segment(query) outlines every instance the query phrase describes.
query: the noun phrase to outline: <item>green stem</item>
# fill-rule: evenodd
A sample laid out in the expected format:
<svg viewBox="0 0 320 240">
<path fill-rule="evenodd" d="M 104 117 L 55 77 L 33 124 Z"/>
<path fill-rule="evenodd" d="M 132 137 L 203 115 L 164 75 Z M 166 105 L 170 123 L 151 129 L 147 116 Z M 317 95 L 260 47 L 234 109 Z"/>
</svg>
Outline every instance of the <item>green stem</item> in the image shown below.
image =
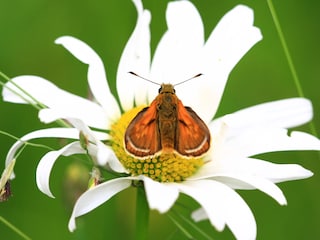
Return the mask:
<svg viewBox="0 0 320 240">
<path fill-rule="evenodd" d="M 138 240 L 146 240 L 147 238 L 148 233 L 149 213 L 149 208 L 144 189 L 142 186 L 138 186 L 137 189 L 136 209 L 136 228 L 135 239 Z"/>
<path fill-rule="evenodd" d="M 295 84 L 298 92 L 298 94 L 300 97 L 304 97 L 304 94 L 294 65 L 292 59 L 291 55 L 289 50 L 279 21 L 273 4 L 272 0 L 267 0 L 268 5 L 273 19 L 274 23 L 280 39 L 284 52 L 285 55 L 288 62 L 289 67 Z"/>
<path fill-rule="evenodd" d="M 24 239 L 27 240 L 31 240 L 31 238 L 29 237 L 16 227 L 8 221 L 1 216 L 0 217 L 0 221 L 4 223 L 4 225 L 5 225 L 9 228 L 13 230 L 13 231 Z"/>
<path fill-rule="evenodd" d="M 287 44 L 281 27 L 280 23 L 273 4 L 272 0 L 267 0 L 268 6 L 270 11 L 280 40 L 290 69 L 293 78 L 298 94 L 300 97 L 304 97 L 304 93 L 297 73 Z M 317 134 L 315 126 L 313 122 L 310 122 L 309 127 L 310 125 L 310 129 L 313 134 L 313 135 L 317 136 Z"/>
<path fill-rule="evenodd" d="M 177 221 L 169 212 L 167 215 L 176 226 L 184 235 L 186 238 L 187 239 L 193 239 L 193 237 L 188 231 L 185 227 L 181 226 L 183 225 L 178 222 L 180 221 Z"/>
<path fill-rule="evenodd" d="M 43 148 L 47 149 L 51 151 L 54 150 L 54 149 L 48 146 L 41 144 L 32 143 L 27 141 L 23 141 L 19 138 L 7 132 L 0 130 L 0 134 L 7 136 L 17 141 L 21 141 L 22 142 L 26 145 L 32 146 L 35 147 Z"/>
</svg>

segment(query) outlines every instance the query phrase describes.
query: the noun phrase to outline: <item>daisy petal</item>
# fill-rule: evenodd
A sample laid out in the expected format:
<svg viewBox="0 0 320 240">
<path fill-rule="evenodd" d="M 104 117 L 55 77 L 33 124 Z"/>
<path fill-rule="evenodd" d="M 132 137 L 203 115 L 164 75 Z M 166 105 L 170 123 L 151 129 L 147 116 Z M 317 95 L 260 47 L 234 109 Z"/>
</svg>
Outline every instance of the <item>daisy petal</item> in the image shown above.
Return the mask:
<svg viewBox="0 0 320 240">
<path fill-rule="evenodd" d="M 268 179 L 275 183 L 294 180 L 303 179 L 311 177 L 314 174 L 310 171 L 297 164 L 277 164 L 257 159 L 247 158 L 241 160 L 239 165 L 235 166 L 239 172 L 248 173 L 254 176 L 255 175 Z"/>
<path fill-rule="evenodd" d="M 25 142 L 33 139 L 42 138 L 61 138 L 78 139 L 79 137 L 79 132 L 77 129 L 71 128 L 51 128 L 47 129 L 44 129 L 31 132 L 25 135 L 18 141 L 14 144 L 12 146 L 8 152 L 7 156 L 6 157 L 6 166 L 10 164 L 10 163 L 15 157 L 15 155 L 18 149 L 25 144 Z M 14 178 L 14 175 L 12 175 L 11 178 Z"/>
<path fill-rule="evenodd" d="M 195 222 L 199 222 L 200 221 L 206 220 L 208 219 L 208 215 L 207 214 L 203 208 L 200 208 L 192 212 L 192 218 Z"/>
<path fill-rule="evenodd" d="M 95 51 L 91 49 L 88 45 L 81 41 L 73 37 L 68 36 L 64 36 L 56 39 L 55 43 L 63 46 L 72 54 L 79 60 L 84 63 L 89 65 L 88 68 L 88 80 L 91 91 L 95 98 L 103 107 L 107 111 L 109 119 L 117 119 L 120 115 L 120 110 L 116 101 L 109 88 L 104 67 L 103 63 L 99 56 L 97 55 Z"/>
<path fill-rule="evenodd" d="M 271 181 L 263 178 L 262 177 L 252 176 L 247 176 L 239 174 L 230 174 L 229 176 L 226 174 L 221 174 L 223 175 L 214 177 L 214 179 L 225 184 L 234 189 L 257 189 L 265 193 L 271 197 L 275 200 L 281 205 L 286 205 L 287 203 L 286 199 L 283 193 L 280 188 Z"/>
<path fill-rule="evenodd" d="M 5 101 L 16 103 L 31 103 L 35 104 L 36 102 L 12 84 L 13 82 L 38 101 L 50 108 L 66 114 L 67 115 L 82 119 L 90 126 L 98 128 L 105 129 L 109 124 L 107 116 L 103 108 L 95 103 L 60 89 L 58 87 L 47 80 L 36 76 L 19 76 L 14 78 L 9 82 L 7 83 L 3 89 L 3 97 Z M 17 94 L 14 93 L 8 89 L 13 89 Z M 29 102 L 27 102 L 18 95 L 22 96 Z"/>
<path fill-rule="evenodd" d="M 85 151 L 81 146 L 79 142 L 72 142 L 61 149 L 56 151 L 51 151 L 44 155 L 40 161 L 37 168 L 36 175 L 36 180 L 39 190 L 50 197 L 54 198 L 54 197 L 50 190 L 49 183 L 50 174 L 53 166 L 58 157 L 62 155 L 67 156 L 79 153 L 85 153 Z"/>
<path fill-rule="evenodd" d="M 116 172 L 121 173 L 128 173 L 128 172 L 123 166 L 116 156 L 113 150 L 112 149 L 101 142 L 98 142 L 97 145 L 98 150 L 97 151 L 97 161 L 99 165 L 104 166 L 106 165 L 110 167 L 110 169 Z"/>
<path fill-rule="evenodd" d="M 85 214 L 91 211 L 110 199 L 113 196 L 119 192 L 127 188 L 131 185 L 132 180 L 129 178 L 118 178 L 111 180 L 98 185 L 88 190 L 79 197 L 75 204 L 68 226 L 70 231 L 74 231 L 76 227 L 75 218 Z"/>
<path fill-rule="evenodd" d="M 113 171 L 120 172 L 127 172 L 123 166 L 116 157 L 112 149 L 101 142 L 100 140 L 105 140 L 109 139 L 109 134 L 102 132 L 92 131 L 82 120 L 73 118 L 69 116 L 65 116 L 50 109 L 44 109 L 39 112 L 39 118 L 43 121 L 47 123 L 54 121 L 58 119 L 67 119 L 69 123 L 70 123 L 84 135 L 87 140 L 94 143 L 97 147 L 97 151 L 96 155 L 98 164 L 104 167 L 107 163 Z"/>
<path fill-rule="evenodd" d="M 197 10 L 191 2 L 187 1 L 176 1 L 169 3 L 166 13 L 166 18 L 168 29 L 166 33 L 163 36 L 156 49 L 152 63 L 151 72 L 151 79 L 159 83 L 176 83 L 181 82 L 200 73 L 197 59 L 199 58 L 199 54 L 204 43 L 204 32 L 202 20 Z M 179 96 L 184 100 L 183 91 L 180 91 L 180 85 L 179 88 Z M 150 94 L 149 99 L 150 101 L 155 96 Z M 186 98 L 190 98 L 190 94 L 189 96 Z M 191 87 L 187 84 L 188 87 Z"/>
<path fill-rule="evenodd" d="M 143 9 L 142 2 L 139 0 L 135 0 L 134 3 L 137 9 L 138 16 L 137 23 L 133 32 L 125 47 L 120 60 L 117 73 L 117 89 L 121 104 L 124 110 L 128 110 L 132 108 L 135 102 L 137 105 L 146 104 L 147 88 L 151 84 L 127 72 L 133 72 L 143 77 L 148 77 L 150 65 L 150 36 L 149 25 L 151 16 L 149 11 Z"/>
<path fill-rule="evenodd" d="M 227 138 L 223 146 L 220 150 L 222 154 L 226 157 L 235 156 L 239 156 L 248 157 L 263 153 L 281 151 L 309 150 L 320 150 L 320 140 L 312 135 L 307 133 L 302 132 L 294 131 L 289 134 L 287 129 L 269 128 L 268 127 L 262 128 L 254 128 L 254 126 L 251 130 L 233 137 Z M 232 152 L 229 151 L 232 149 Z"/>
<path fill-rule="evenodd" d="M 228 74 L 237 63 L 247 52 L 255 44 L 263 38 L 258 27 L 253 26 L 254 20 L 254 15 L 253 10 L 246 6 L 242 5 L 238 5 L 227 13 L 223 17 L 212 32 L 207 41 L 205 46 L 204 53 L 208 59 L 214 60 L 215 65 L 223 67 L 222 71 Z M 217 69 L 213 70 L 217 72 Z"/>
<path fill-rule="evenodd" d="M 200 204 L 206 213 L 211 224 L 217 228 L 217 230 L 222 231 L 225 225 L 227 224 L 237 239 L 255 239 L 256 235 L 256 225 L 254 217 L 250 209 L 240 196 L 235 191 L 223 184 L 219 182 L 211 180 L 201 180 L 199 181 L 188 181 L 178 185 L 182 192 L 190 196 L 200 203 Z"/>
<path fill-rule="evenodd" d="M 182 95 L 179 96 L 183 101 L 185 105 L 192 107 L 203 120 L 208 123 L 212 119 L 216 112 L 220 102 L 229 74 L 238 62 L 256 43 L 262 39 L 262 36 L 259 29 L 253 26 L 253 11 L 249 8 L 243 5 L 239 5 L 226 14 L 220 21 L 209 37 L 202 50 L 201 56 L 198 59 L 198 63 L 200 67 L 197 73 L 202 73 L 201 78 L 189 82 L 180 86 Z"/>
<path fill-rule="evenodd" d="M 226 116 L 223 120 L 227 123 L 227 125 L 239 131 L 235 132 L 233 129 L 235 135 L 240 131 L 244 131 L 253 127 L 267 127 L 290 128 L 295 127 L 303 124 L 311 120 L 313 115 L 312 109 L 312 105 L 310 100 L 302 98 L 291 98 L 287 99 L 281 100 L 264 103 L 251 107 L 238 111 Z"/>
<path fill-rule="evenodd" d="M 220 197 L 215 197 L 212 195 L 219 195 L 223 194 L 223 190 L 220 183 L 214 181 L 202 180 L 197 181 L 187 181 L 180 184 L 178 186 L 181 192 L 191 197 L 195 200 L 204 208 L 207 215 L 211 223 L 218 231 L 222 231 L 224 228 L 226 223 L 225 220 L 225 214 L 222 207 L 220 205 L 222 204 Z"/>
<path fill-rule="evenodd" d="M 141 180 L 143 180 L 146 191 L 147 198 L 149 205 L 150 209 L 155 209 L 159 211 L 160 213 L 164 213 L 168 211 L 170 209 L 177 199 L 179 195 L 179 192 L 175 185 L 169 184 L 165 184 L 154 181 L 153 180 L 149 178 L 144 176 L 140 176 Z"/>
<path fill-rule="evenodd" d="M 44 104 L 43 100 L 45 100 L 49 93 L 50 98 L 54 97 L 50 94 L 53 92 L 55 94 L 61 90 L 55 85 L 47 80 L 37 76 L 26 75 L 24 76 L 19 76 L 14 78 L 7 82 L 3 88 L 2 94 L 3 96 L 3 100 L 8 102 L 26 104 L 28 103 L 37 104 L 36 100 Z M 64 93 L 60 93 L 58 96 Z M 28 93 L 29 95 L 25 94 Z"/>
<path fill-rule="evenodd" d="M 229 159 L 225 159 L 222 161 L 213 161 L 205 164 L 190 180 L 193 180 L 209 178 L 213 178 L 221 176 L 249 176 L 262 178 L 267 179 L 275 183 L 294 180 L 302 179 L 310 177 L 314 174 L 313 173 L 299 165 L 295 164 L 277 164 L 257 159 L 249 158 L 233 158 Z M 249 189 L 253 189 L 247 185 L 237 185 L 239 186 L 233 185 L 236 188 Z M 251 186 L 254 186 L 255 184 L 251 182 Z"/>
<path fill-rule="evenodd" d="M 64 113 L 60 113 L 51 109 L 43 109 L 39 111 L 39 116 L 40 120 L 46 123 L 51 123 L 57 120 L 62 119 L 66 119 L 72 126 L 76 128 L 81 132 L 87 137 L 89 141 L 97 142 L 99 140 L 105 140 L 109 139 L 109 135 L 107 133 L 99 131 L 92 131 L 85 123 L 85 122 L 81 120 L 68 115 L 64 115 Z"/>
<path fill-rule="evenodd" d="M 194 181 L 205 179 L 212 179 L 220 182 L 225 184 L 234 189 L 258 189 L 263 192 L 270 196 L 274 199 L 281 205 L 286 205 L 287 203 L 286 199 L 283 193 L 280 188 L 275 185 L 273 180 L 266 176 L 268 170 L 267 168 L 263 175 L 255 171 L 253 165 L 256 164 L 252 161 L 247 161 L 247 159 L 238 159 L 230 161 L 227 165 L 227 163 L 222 163 L 219 167 L 219 164 L 214 163 L 208 163 L 194 175 L 188 179 Z M 276 173 L 285 175 L 285 172 L 280 172 L 280 168 Z M 270 174 L 275 174 L 271 171 L 274 169 L 270 169 Z M 264 170 L 261 167 L 260 171 Z M 281 168 L 282 171 L 286 169 Z M 299 175 L 294 176 L 298 177 Z M 234 162 L 238 162 L 234 164 Z"/>
<path fill-rule="evenodd" d="M 97 146 L 97 153 L 96 155 L 98 164 L 102 166 L 108 165 L 113 171 L 120 172 L 127 172 L 127 171 L 120 162 L 117 158 L 115 154 L 110 147 L 106 145 L 102 142 L 99 140 L 104 140 L 107 138 L 103 138 L 99 139 L 98 137 L 108 136 L 107 134 L 99 132 L 95 132 L 93 131 L 87 126 L 85 124 L 82 120 L 78 119 L 68 118 L 68 121 L 76 128 L 85 135 L 88 140 L 93 143 Z"/>
</svg>

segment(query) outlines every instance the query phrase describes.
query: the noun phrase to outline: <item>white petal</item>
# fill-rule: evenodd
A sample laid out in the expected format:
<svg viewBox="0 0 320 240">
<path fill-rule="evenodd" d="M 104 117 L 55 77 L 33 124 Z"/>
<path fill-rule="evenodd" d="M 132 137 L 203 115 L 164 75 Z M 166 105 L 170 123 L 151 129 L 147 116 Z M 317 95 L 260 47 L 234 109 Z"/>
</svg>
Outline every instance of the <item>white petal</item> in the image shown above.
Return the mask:
<svg viewBox="0 0 320 240">
<path fill-rule="evenodd" d="M 112 94 L 109 88 L 103 63 L 99 56 L 98 56 L 96 52 L 83 42 L 73 37 L 69 36 L 64 36 L 56 39 L 55 43 L 63 46 L 72 54 L 79 60 L 88 65 L 88 80 L 91 91 L 95 98 L 103 107 L 107 112 L 109 119 L 116 119 L 120 117 L 120 110 L 117 103 L 115 98 Z"/>
<path fill-rule="evenodd" d="M 145 191 L 146 189 L 146 194 L 150 209 L 155 209 L 159 211 L 160 213 L 164 213 L 168 211 L 173 205 L 177 199 L 179 195 L 179 192 L 176 186 L 172 184 L 164 184 L 153 180 L 147 177 L 143 176 L 139 176 L 140 179 L 144 181 Z"/>
<path fill-rule="evenodd" d="M 262 39 L 262 35 L 258 27 L 253 26 L 254 20 L 254 15 L 253 10 L 246 6 L 242 5 L 239 5 L 234 8 L 224 15 L 211 34 L 208 39 L 205 46 L 205 50 L 204 54 L 210 59 L 214 61 L 214 68 L 219 66 L 223 67 L 222 71 L 230 72 L 237 63 L 246 53 L 252 46 Z M 221 69 L 214 69 L 219 71 Z"/>
<path fill-rule="evenodd" d="M 128 173 L 128 172 L 124 167 L 116 156 L 113 150 L 112 149 L 101 142 L 98 142 L 97 145 L 98 149 L 97 156 L 97 160 L 99 165 L 104 166 L 107 164 L 110 168 L 112 170 L 119 173 Z"/>
<path fill-rule="evenodd" d="M 308 150 L 320 150 L 320 140 L 312 135 L 302 132 L 294 131 L 289 134 L 287 129 L 269 128 L 268 127 L 262 128 L 254 128 L 254 126 L 251 130 L 226 139 L 220 151 L 223 155 L 227 157 L 234 156 L 238 156 L 247 157 L 252 156 L 263 153 L 281 151 Z"/>
<path fill-rule="evenodd" d="M 78 153 L 85 153 L 85 151 L 81 146 L 79 142 L 74 142 L 67 145 L 61 149 L 56 151 L 51 151 L 45 154 L 41 159 L 38 165 L 36 173 L 36 180 L 39 190 L 50 197 L 54 198 L 54 197 L 50 190 L 49 183 L 50 174 L 54 164 L 58 157 L 62 155 L 67 156 Z"/>
<path fill-rule="evenodd" d="M 76 128 L 85 135 L 88 140 L 96 145 L 98 149 L 97 150 L 97 161 L 99 165 L 104 166 L 107 164 L 113 170 L 117 172 L 127 172 L 126 170 L 117 158 L 111 148 L 107 146 L 102 142 L 100 140 L 98 137 L 109 136 L 106 134 L 92 131 L 82 120 L 78 119 L 68 118 L 68 121 Z M 107 138 L 102 138 L 103 141 Z"/>
<path fill-rule="evenodd" d="M 198 64 L 199 55 L 204 43 L 204 31 L 201 18 L 197 10 L 191 2 L 187 1 L 176 1 L 169 3 L 166 13 L 166 17 L 168 29 L 160 41 L 156 49 L 152 63 L 151 74 L 152 80 L 161 83 L 178 83 L 194 76 L 200 72 Z M 185 101 L 184 96 L 180 95 L 184 92 L 179 90 L 183 87 L 179 86 L 177 89 L 178 95 Z M 155 97 L 152 94 L 149 99 L 150 100 Z M 189 86 L 189 82 L 184 85 Z M 190 99 L 190 95 L 186 97 Z"/>
<path fill-rule="evenodd" d="M 222 231 L 224 229 L 226 222 L 224 209 L 219 205 L 223 204 L 223 203 L 219 197 L 214 197 L 214 195 L 218 196 L 222 195 L 224 190 L 219 188 L 225 188 L 219 183 L 214 181 L 202 180 L 196 181 L 185 181 L 178 185 L 181 192 L 191 197 L 195 200 L 204 208 L 211 223 L 218 231 Z"/>
<path fill-rule="evenodd" d="M 63 138 L 78 139 L 79 137 L 79 132 L 77 129 L 69 128 L 50 128 L 48 129 L 44 129 L 31 132 L 25 135 L 18 141 L 14 144 L 12 146 L 8 152 L 7 156 L 6 157 L 6 165 L 7 167 L 10 163 L 15 157 L 15 155 L 18 149 L 26 143 L 24 142 L 31 140 L 31 139 L 44 138 Z M 11 178 L 15 178 L 13 174 Z"/>
<path fill-rule="evenodd" d="M 148 10 L 144 10 L 140 0 L 135 0 L 134 3 L 137 9 L 138 17 L 136 26 L 131 36 L 126 45 L 121 57 L 117 73 L 117 89 L 121 104 L 124 110 L 128 110 L 132 108 L 135 102 L 137 105 L 146 104 L 146 94 L 149 83 L 129 73 L 131 71 L 143 77 L 148 78 L 150 65 L 150 38 L 149 25 L 151 16 Z"/>
<path fill-rule="evenodd" d="M 61 113 L 57 111 L 55 111 L 51 109 L 43 109 L 39 111 L 39 116 L 40 120 L 46 123 L 51 123 L 57 120 L 61 119 L 65 119 L 80 131 L 84 133 L 88 139 L 88 140 L 96 142 L 98 140 L 105 140 L 109 139 L 109 135 L 107 133 L 99 131 L 93 131 L 87 126 L 85 122 L 81 119 L 74 118 L 74 117 L 69 115 L 65 115 L 65 113 Z"/>
<path fill-rule="evenodd" d="M 68 122 L 70 122 L 70 124 L 84 134 L 87 139 L 95 144 L 99 142 L 99 140 L 90 128 L 80 119 L 71 118 L 67 118 Z M 108 135 L 106 134 L 105 134 L 106 136 Z"/>
<path fill-rule="evenodd" d="M 264 103 L 235 112 L 229 115 L 223 119 L 228 125 L 233 128 L 234 135 L 237 135 L 239 131 L 244 131 L 253 127 L 267 127 L 290 128 L 295 127 L 303 124 L 311 120 L 313 115 L 311 102 L 307 99 L 301 98 L 292 98 L 288 99 L 281 100 Z"/>
<path fill-rule="evenodd" d="M 252 46 L 262 39 L 262 37 L 259 29 L 253 26 L 253 11 L 247 7 L 239 5 L 226 14 L 220 21 L 206 42 L 201 54 L 195 61 L 200 66 L 198 72 L 203 74 L 200 78 L 181 85 L 178 92 L 185 105 L 192 107 L 205 122 L 209 122 L 215 114 L 220 102 L 228 77 L 233 68 Z"/>
<path fill-rule="evenodd" d="M 261 160 L 248 158 L 241 160 L 241 164 L 235 166 L 240 172 L 249 173 L 252 175 L 260 176 L 270 180 L 276 183 L 281 182 L 295 180 L 309 178 L 314 174 L 308 170 L 297 164 L 277 164 Z"/>
<path fill-rule="evenodd" d="M 192 218 L 195 222 L 204 221 L 202 220 L 207 220 L 208 218 L 208 216 L 206 212 L 203 208 L 200 208 L 192 212 Z"/>
<path fill-rule="evenodd" d="M 99 140 L 104 140 L 109 139 L 109 134 L 102 132 L 93 131 L 80 119 L 73 118 L 67 115 L 66 116 L 62 114 L 49 109 L 44 109 L 39 112 L 39 118 L 44 121 L 48 123 L 62 118 L 68 120 L 69 123 L 85 136 L 88 141 L 93 143 L 96 145 L 97 149 L 96 155 L 97 159 L 97 163 L 102 166 L 108 164 L 111 169 L 117 172 L 126 172 L 125 168 L 122 165 L 116 157 L 112 149 L 111 149 Z"/>
<path fill-rule="evenodd" d="M 248 176 L 253 177 L 264 178 L 269 180 L 275 183 L 280 182 L 302 179 L 310 177 L 314 174 L 313 173 L 299 165 L 295 164 L 277 164 L 257 159 L 249 158 L 233 158 L 229 159 L 225 159 L 222 161 L 213 161 L 205 164 L 194 176 L 190 177 L 191 180 L 203 179 L 208 178 L 223 176 Z M 244 185 L 241 185 L 243 189 L 249 188 L 251 187 L 244 187 Z M 254 182 L 250 185 L 254 186 Z M 240 184 L 236 187 L 240 187 Z"/>
<path fill-rule="evenodd" d="M 212 140 L 211 157 L 215 159 L 228 158 L 232 156 L 252 156 L 260 153 L 291 150 L 319 150 L 320 142 L 317 138 L 309 134 L 295 131 L 288 134 L 288 131 L 284 128 L 296 126 L 308 121 L 312 118 L 312 107 L 309 100 L 301 98 L 288 99 L 265 103 L 238 111 L 215 120 L 208 125 L 212 136 Z"/>
<path fill-rule="evenodd" d="M 82 124 L 86 126 L 86 129 L 89 129 L 86 119 L 82 119 L 77 116 L 73 115 L 71 114 L 73 113 L 66 112 L 62 109 L 56 109 L 44 108 L 46 109 L 41 109 L 38 114 L 38 116 L 41 122 L 48 124 L 62 119 L 67 121 L 69 123 L 73 121 L 80 121 L 81 123 Z M 98 132 L 100 133 L 100 138 L 103 139 L 109 139 L 108 134 L 102 132 Z M 83 129 L 79 128 L 78 128 L 80 131 L 84 131 Z M 77 128 L 74 124 L 72 124 L 73 126 Z M 106 128 L 103 128 L 102 131 Z"/>
<path fill-rule="evenodd" d="M 76 227 L 75 218 L 85 214 L 91 211 L 110 199 L 113 196 L 119 192 L 127 188 L 131 185 L 131 178 L 117 178 L 98 185 L 95 187 L 90 189 L 81 195 L 76 202 L 68 225 L 70 231 L 74 231 Z"/>
<path fill-rule="evenodd" d="M 202 180 L 198 181 L 187 181 L 179 185 L 180 191 L 190 196 L 200 203 L 200 204 L 206 213 L 212 225 L 216 227 L 219 232 L 223 230 L 225 224 L 227 224 L 237 239 L 255 239 L 256 235 L 256 225 L 254 217 L 250 209 L 240 196 L 230 188 L 223 184 L 212 180 Z"/>
<path fill-rule="evenodd" d="M 23 92 L 15 87 L 12 83 L 13 82 L 21 87 L 24 91 L 28 92 L 31 96 L 41 103 L 54 110 L 67 114 L 76 118 L 81 118 L 89 125 L 98 128 L 104 129 L 109 126 L 108 117 L 102 107 L 95 103 L 60 89 L 49 81 L 37 76 L 19 76 L 12 79 L 12 81 L 7 83 L 3 90 L 3 97 L 5 101 L 17 103 L 29 103 L 6 88 L 8 87 L 16 91 L 20 95 L 26 98 L 30 103 L 35 103 L 35 101 L 29 97 Z"/>
<path fill-rule="evenodd" d="M 286 205 L 287 203 L 286 199 L 283 193 L 280 188 L 271 181 L 262 177 L 263 176 L 250 176 L 239 173 L 240 174 L 223 174 L 219 175 L 219 174 L 212 179 L 214 179 L 225 184 L 234 189 L 257 189 L 265 193 L 271 197 L 275 200 L 281 205 Z"/>
<path fill-rule="evenodd" d="M 3 96 L 3 100 L 9 102 L 26 104 L 28 103 L 37 104 L 36 100 L 44 104 L 43 100 L 46 96 L 50 97 L 52 92 L 57 93 L 60 89 L 56 86 L 50 82 L 40 77 L 36 76 L 31 76 L 25 75 L 27 76 L 19 76 L 14 78 L 9 82 L 7 82 L 3 88 L 2 94 Z M 28 93 L 31 97 L 26 94 Z M 18 85 L 19 87 L 15 86 Z"/>
<path fill-rule="evenodd" d="M 280 188 L 275 185 L 273 180 L 267 174 L 275 174 L 271 170 L 276 169 L 275 164 L 270 168 L 270 173 L 268 168 L 264 169 L 259 167 L 260 160 L 257 160 L 258 164 L 252 161 L 245 159 L 233 159 L 235 160 L 226 161 L 222 163 L 208 163 L 203 166 L 197 173 L 188 179 L 189 180 L 195 181 L 203 179 L 212 179 L 223 183 L 234 189 L 257 189 L 265 193 L 270 196 L 274 199 L 281 205 L 286 205 L 287 203 L 286 199 L 283 193 Z M 281 175 L 279 176 L 287 176 L 288 172 L 284 167 L 280 169 L 284 171 L 281 173 L 278 168 L 276 173 Z M 267 165 L 270 163 L 266 162 L 266 164 L 260 164 L 263 165 Z"/>
</svg>

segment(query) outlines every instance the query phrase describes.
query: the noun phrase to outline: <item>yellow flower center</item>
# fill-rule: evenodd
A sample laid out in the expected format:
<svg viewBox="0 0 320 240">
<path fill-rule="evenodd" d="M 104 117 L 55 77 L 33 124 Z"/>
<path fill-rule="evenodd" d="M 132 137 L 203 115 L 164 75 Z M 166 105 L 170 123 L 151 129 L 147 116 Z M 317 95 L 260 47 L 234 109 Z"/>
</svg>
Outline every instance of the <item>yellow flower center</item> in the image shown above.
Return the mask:
<svg viewBox="0 0 320 240">
<path fill-rule="evenodd" d="M 111 145 L 116 155 L 124 166 L 133 176 L 142 175 L 147 176 L 156 181 L 163 182 L 180 182 L 192 175 L 203 165 L 203 160 L 200 158 L 196 158 L 184 157 L 175 153 L 166 153 L 145 158 L 134 157 L 126 152 L 124 144 L 124 136 L 127 127 L 131 121 L 145 106 L 140 106 L 124 113 L 119 120 L 112 125 L 111 128 L 110 134 L 112 138 Z"/>
</svg>

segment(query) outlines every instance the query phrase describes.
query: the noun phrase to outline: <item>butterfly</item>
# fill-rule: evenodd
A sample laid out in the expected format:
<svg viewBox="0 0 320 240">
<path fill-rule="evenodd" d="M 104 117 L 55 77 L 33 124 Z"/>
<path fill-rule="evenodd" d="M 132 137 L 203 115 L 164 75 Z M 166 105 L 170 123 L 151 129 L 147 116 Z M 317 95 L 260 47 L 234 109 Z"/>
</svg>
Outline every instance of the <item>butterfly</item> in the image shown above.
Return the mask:
<svg viewBox="0 0 320 240">
<path fill-rule="evenodd" d="M 139 158 L 149 157 L 163 153 L 177 153 L 183 156 L 190 157 L 197 157 L 201 156 L 209 150 L 210 146 L 210 132 L 207 126 L 199 116 L 189 107 L 185 107 L 180 99 L 176 96 L 173 84 L 161 84 L 158 96 L 152 101 L 150 105 L 139 112 L 128 125 L 124 137 L 125 148 L 129 154 Z"/>
</svg>

